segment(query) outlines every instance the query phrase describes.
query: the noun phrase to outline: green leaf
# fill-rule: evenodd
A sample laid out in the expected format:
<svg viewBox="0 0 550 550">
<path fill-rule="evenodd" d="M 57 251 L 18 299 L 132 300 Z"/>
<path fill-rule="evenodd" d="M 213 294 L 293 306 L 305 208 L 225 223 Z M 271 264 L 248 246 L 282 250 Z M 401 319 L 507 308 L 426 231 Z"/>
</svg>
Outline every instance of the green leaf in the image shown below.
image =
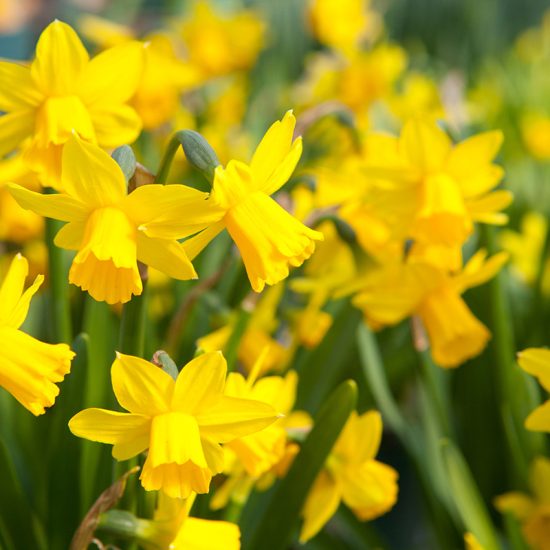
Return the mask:
<svg viewBox="0 0 550 550">
<path fill-rule="evenodd" d="M 269 550 L 282 550 L 288 547 L 297 526 L 299 517 L 310 488 L 324 465 L 325 461 L 352 412 L 355 408 L 357 399 L 357 388 L 355 382 L 349 380 L 344 382 L 333 391 L 316 416 L 314 427 L 304 442 L 287 475 L 276 487 L 255 532 L 252 533 L 247 548 L 258 549 L 266 548 L 266 541 L 269 541 Z"/>
<path fill-rule="evenodd" d="M 6 550 L 24 548 L 41 550 L 46 548 L 46 544 L 42 526 L 37 520 L 30 508 L 29 503 L 23 492 L 8 450 L 4 442 L 0 440 L 0 472 L 2 472 L 2 481 L 0 485 L 0 527 L 1 537 L 8 546 Z"/>
<path fill-rule="evenodd" d="M 441 451 L 447 474 L 448 481 L 457 508 L 466 530 L 473 533 L 485 550 L 496 550 L 500 548 L 492 521 L 467 464 L 459 449 L 449 440 L 442 440 L 441 445 Z"/>
</svg>

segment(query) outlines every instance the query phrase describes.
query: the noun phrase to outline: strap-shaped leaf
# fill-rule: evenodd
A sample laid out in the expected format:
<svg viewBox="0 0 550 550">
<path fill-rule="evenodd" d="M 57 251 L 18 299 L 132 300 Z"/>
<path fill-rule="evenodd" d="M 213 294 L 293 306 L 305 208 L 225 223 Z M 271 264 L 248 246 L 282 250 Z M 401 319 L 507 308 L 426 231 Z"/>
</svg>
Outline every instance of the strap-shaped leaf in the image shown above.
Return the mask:
<svg viewBox="0 0 550 550">
<path fill-rule="evenodd" d="M 256 530 L 250 538 L 250 545 L 243 541 L 243 547 L 258 550 L 269 546 L 270 550 L 283 550 L 288 547 L 297 526 L 300 514 L 310 488 L 323 466 L 327 457 L 356 405 L 357 397 L 356 383 L 349 379 L 336 388 L 326 401 L 316 416 L 314 427 L 302 445 L 301 449 L 288 473 L 275 489 Z"/>
</svg>

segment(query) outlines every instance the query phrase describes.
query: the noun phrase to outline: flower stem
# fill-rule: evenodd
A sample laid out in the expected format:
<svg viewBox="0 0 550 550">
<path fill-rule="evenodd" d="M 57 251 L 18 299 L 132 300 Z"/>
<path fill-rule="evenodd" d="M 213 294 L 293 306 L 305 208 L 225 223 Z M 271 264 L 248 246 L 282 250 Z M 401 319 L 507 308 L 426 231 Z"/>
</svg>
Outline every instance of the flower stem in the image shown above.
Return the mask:
<svg viewBox="0 0 550 550">
<path fill-rule="evenodd" d="M 180 146 L 180 142 L 176 133 L 171 138 L 161 160 L 157 173 L 155 180 L 157 184 L 165 184 L 173 161 L 177 151 Z"/>
<path fill-rule="evenodd" d="M 46 223 L 45 234 L 48 251 L 49 285 L 50 283 L 50 307 L 53 331 L 52 338 L 55 343 L 62 342 L 70 344 L 72 340 L 72 333 L 69 296 L 69 288 L 67 282 L 67 272 L 64 260 L 64 251 L 56 246 L 53 241 L 56 234 L 63 224 L 59 221 L 47 218 Z"/>
</svg>

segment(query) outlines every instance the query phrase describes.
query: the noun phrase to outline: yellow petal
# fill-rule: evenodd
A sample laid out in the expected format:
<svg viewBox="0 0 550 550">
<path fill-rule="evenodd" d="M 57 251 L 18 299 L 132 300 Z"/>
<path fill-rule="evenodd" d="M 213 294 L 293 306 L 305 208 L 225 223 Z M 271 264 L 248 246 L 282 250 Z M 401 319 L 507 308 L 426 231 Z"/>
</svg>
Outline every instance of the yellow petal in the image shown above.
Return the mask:
<svg viewBox="0 0 550 550">
<path fill-rule="evenodd" d="M 144 451 L 149 445 L 149 436 L 151 425 L 151 420 L 148 416 L 118 412 L 95 408 L 88 408 L 74 415 L 69 422 L 69 428 L 74 435 L 93 441 L 114 445 L 112 453 L 117 460 L 126 460 Z"/>
<path fill-rule="evenodd" d="M 112 259 L 98 260 L 94 253 L 90 253 L 79 262 L 73 261 L 69 273 L 69 282 L 88 292 L 96 301 L 104 301 L 110 304 L 126 303 L 135 295 L 140 295 L 143 289 L 142 283 L 138 269 L 137 264 L 129 268 L 117 267 Z"/>
<path fill-rule="evenodd" d="M 503 225 L 507 223 L 508 217 L 500 211 L 510 205 L 513 200 L 513 194 L 505 190 L 499 190 L 478 198 L 467 200 L 466 207 L 473 221 L 498 225 Z"/>
<path fill-rule="evenodd" d="M 28 110 L 29 107 L 35 107 L 42 101 L 43 97 L 32 80 L 29 67 L 17 63 L 0 61 L 0 110 L 7 112 L 19 110 Z"/>
<path fill-rule="evenodd" d="M 79 83 L 79 94 L 83 99 L 87 106 L 102 104 L 121 104 L 130 100 L 135 93 L 140 81 L 143 70 L 144 56 L 144 45 L 134 40 L 111 48 L 102 52 L 91 60 L 85 67 Z"/>
<path fill-rule="evenodd" d="M 196 271 L 188 258 L 182 245 L 176 241 L 150 238 L 138 231 L 137 240 L 137 259 L 141 262 L 162 272 L 175 279 L 182 280 L 194 279 L 198 278 Z"/>
<path fill-rule="evenodd" d="M 550 460 L 542 456 L 538 456 L 534 460 L 530 468 L 530 483 L 533 492 L 536 496 L 539 503 L 547 505 L 550 504 Z"/>
<path fill-rule="evenodd" d="M 277 420 L 278 416 L 276 411 L 269 405 L 255 400 L 234 398 L 225 396 L 219 399 L 215 405 L 201 411 L 197 416 L 197 421 L 203 436 L 220 443 L 227 442 L 237 438 L 257 432 L 268 426 Z"/>
<path fill-rule="evenodd" d="M 310 490 L 301 514 L 304 520 L 300 533 L 299 541 L 304 543 L 316 535 L 337 511 L 341 498 L 341 494 L 337 484 L 326 470 L 322 470 L 316 479 Z"/>
<path fill-rule="evenodd" d="M 190 517 L 185 520 L 176 537 L 169 547 L 175 550 L 218 550 L 222 548 L 225 550 L 240 550 L 240 533 L 239 526 L 233 523 L 222 521 L 215 521 Z"/>
<path fill-rule="evenodd" d="M 84 203 L 77 199 L 64 194 L 42 194 L 31 191 L 17 184 L 8 184 L 8 188 L 13 197 L 15 198 L 21 207 L 34 212 L 40 215 L 63 221 L 81 221 L 85 220 L 89 212 L 88 208 Z"/>
<path fill-rule="evenodd" d="M 13 151 L 21 145 L 21 142 L 32 134 L 34 130 L 34 117 L 32 111 L 22 110 L 0 116 L 0 158 L 8 153 Z"/>
<path fill-rule="evenodd" d="M 510 492 L 497 496 L 494 500 L 494 506 L 502 513 L 512 512 L 518 519 L 523 520 L 530 516 L 534 510 L 535 506 L 534 500 L 524 493 L 518 492 Z"/>
<path fill-rule="evenodd" d="M 491 336 L 489 330 L 475 317 L 461 297 L 452 288 L 443 287 L 439 290 L 431 294 L 423 303 L 418 312 L 426 328 L 430 342 L 432 355 L 435 361 L 439 366 L 449 368 L 458 366 L 467 360 L 481 354 Z"/>
<path fill-rule="evenodd" d="M 54 239 L 54 243 L 56 246 L 70 250 L 77 250 L 81 248 L 85 233 L 86 223 L 83 221 L 73 221 L 66 224 L 59 230 Z"/>
<path fill-rule="evenodd" d="M 250 164 L 250 168 L 256 189 L 270 195 L 276 191 L 288 180 L 300 158 L 302 150 L 302 141 L 300 137 L 292 143 L 296 120 L 291 110 L 287 112 L 282 120 L 274 123 L 266 133 L 256 149 Z"/>
<path fill-rule="evenodd" d="M 184 464 L 169 463 L 153 467 L 148 456 L 144 464 L 140 478 L 143 486 L 146 490 L 161 490 L 170 497 L 182 499 L 188 498 L 193 492 L 203 494 L 208 492 L 212 475 L 209 469 L 198 466 L 189 460 Z"/>
<path fill-rule="evenodd" d="M 118 401 L 122 407 L 133 413 L 151 416 L 168 412 L 174 388 L 174 380 L 160 368 L 145 360 L 137 357 L 117 353 L 117 357 L 112 366 L 111 373 L 113 389 Z"/>
<path fill-rule="evenodd" d="M 223 222 L 217 222 L 196 235 L 188 239 L 183 242 L 183 247 L 189 259 L 192 261 L 224 228 Z"/>
<path fill-rule="evenodd" d="M 460 294 L 469 288 L 480 285 L 493 278 L 499 272 L 509 259 L 509 254 L 506 252 L 500 252 L 491 256 L 488 260 L 479 262 L 476 266 L 480 254 L 486 256 L 486 251 L 480 250 L 473 256 L 463 269 L 462 273 L 458 274 L 454 279 L 454 285 Z"/>
<path fill-rule="evenodd" d="M 202 448 L 200 437 L 199 428 L 194 417 L 190 415 L 178 412 L 170 412 L 155 416 L 152 421 L 151 428 L 150 446 L 148 454 L 148 460 L 152 468 L 171 463 L 182 465 L 190 461 L 200 468 L 207 468 L 207 463 Z"/>
<path fill-rule="evenodd" d="M 30 304 L 32 298 L 42 284 L 44 279 L 43 275 L 38 275 L 32 285 L 23 293 L 24 284 L 28 271 L 28 261 L 18 253 L 13 259 L 5 279 L 0 287 L 0 325 L 9 326 L 16 329 L 20 327 L 26 318 Z"/>
<path fill-rule="evenodd" d="M 208 199 L 208 194 L 204 193 L 183 185 L 145 185 L 139 187 L 128 196 L 124 207 L 128 214 L 146 235 L 156 238 L 171 239 L 178 239 L 186 237 L 199 231 L 221 219 L 224 213 L 214 201 Z"/>
<path fill-rule="evenodd" d="M 343 501 L 352 509 L 359 519 L 363 521 L 372 519 L 381 515 L 393 507 L 397 499 L 398 488 L 397 483 L 397 472 L 392 468 L 375 460 L 369 460 L 359 467 L 353 466 L 342 472 L 340 478 Z"/>
<path fill-rule="evenodd" d="M 223 394 L 227 369 L 227 363 L 221 352 L 215 351 L 206 353 L 195 358 L 183 367 L 177 378 L 172 399 L 172 409 L 196 416 L 217 403 Z"/>
<path fill-rule="evenodd" d="M 525 427 L 529 430 L 535 431 L 550 432 L 550 400 L 538 407 L 529 415 L 525 421 Z"/>
<path fill-rule="evenodd" d="M 96 137 L 98 144 L 105 148 L 114 148 L 124 144 L 130 144 L 134 142 L 140 134 L 142 127 L 142 123 L 140 118 L 136 111 L 131 107 L 127 105 L 113 104 L 97 104 L 90 108 L 90 113 L 93 123 Z"/>
<path fill-rule="evenodd" d="M 518 362 L 520 367 L 528 373 L 536 377 L 545 389 L 550 392 L 550 350 L 541 348 L 529 348 L 518 353 Z"/>
<path fill-rule="evenodd" d="M 36 47 L 36 58 L 31 67 L 32 76 L 44 94 L 52 96 L 68 95 L 76 91 L 81 73 L 90 59 L 88 54 L 74 30 L 68 25 L 56 19 L 41 34 Z"/>
<path fill-rule="evenodd" d="M 126 182 L 122 171 L 116 162 L 99 147 L 73 136 L 64 146 L 62 156 L 62 187 L 67 194 L 79 200 L 91 208 L 118 204 L 126 195 Z"/>
<path fill-rule="evenodd" d="M 412 166 L 420 169 L 425 173 L 435 171 L 442 167 L 451 149 L 451 141 L 445 132 L 432 120 L 419 118 L 410 120 L 406 123 L 401 133 L 399 140 L 399 147 L 401 152 Z"/>
<path fill-rule="evenodd" d="M 339 455 L 345 455 L 350 462 L 361 463 L 373 459 L 376 455 L 380 445 L 383 430 L 381 414 L 377 411 L 369 411 L 360 416 L 353 412 L 337 442 L 333 452 Z"/>
<path fill-rule="evenodd" d="M 491 164 L 501 146 L 503 139 L 503 133 L 497 130 L 474 135 L 456 145 L 451 152 L 448 158 L 445 170 L 459 182 L 464 196 L 470 197 L 482 194 L 496 185 L 501 178 L 503 173 L 502 169 Z"/>
<path fill-rule="evenodd" d="M 53 345 L 44 343 L 14 328 L 5 326 L 0 328 L 0 386 L 6 389 L 24 406 L 36 416 L 45 413 L 45 408 L 53 405 L 56 397 L 59 393 L 59 388 L 54 384 L 61 382 L 70 369 L 72 359 L 75 355 L 66 344 Z"/>
<path fill-rule="evenodd" d="M 272 199 L 263 193 L 257 192 L 251 194 L 243 201 L 232 207 L 224 218 L 227 229 L 240 251 L 253 290 L 260 292 L 266 284 L 273 285 L 287 277 L 291 266 L 297 267 L 313 254 L 316 240 L 323 240 L 323 234 L 307 227 L 287 212 Z"/>
</svg>

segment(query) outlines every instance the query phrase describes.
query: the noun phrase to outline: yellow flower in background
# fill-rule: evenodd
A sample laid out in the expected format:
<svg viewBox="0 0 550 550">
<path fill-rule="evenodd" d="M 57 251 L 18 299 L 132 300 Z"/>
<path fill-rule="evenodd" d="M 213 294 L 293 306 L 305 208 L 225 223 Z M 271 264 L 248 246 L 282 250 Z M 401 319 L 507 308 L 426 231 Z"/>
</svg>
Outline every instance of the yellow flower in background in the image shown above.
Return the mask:
<svg viewBox="0 0 550 550">
<path fill-rule="evenodd" d="M 523 215 L 520 222 L 519 232 L 511 229 L 503 229 L 498 235 L 501 246 L 510 254 L 512 272 L 527 284 L 532 284 L 536 281 L 538 267 L 541 260 L 547 228 L 547 222 L 545 216 L 535 211 L 530 211 Z M 546 294 L 550 293 L 550 263 L 547 259 L 543 277 L 542 287 Z"/>
<path fill-rule="evenodd" d="M 32 297 L 38 290 L 44 279 L 42 275 L 38 276 L 30 287 L 24 291 L 24 285 L 28 272 L 28 261 L 18 253 L 12 261 L 9 270 L 0 287 L 0 385 L 13 395 L 20 403 L 36 416 L 43 414 L 46 408 L 53 405 L 60 389 L 54 384 L 61 382 L 70 369 L 72 359 L 75 355 L 65 343 L 55 345 L 44 343 L 19 330 L 27 315 Z"/>
<path fill-rule="evenodd" d="M 32 239 L 42 236 L 44 224 L 41 217 L 32 212 L 22 209 L 11 195 L 6 187 L 0 186 L 0 241 L 8 241 L 18 243 L 23 243 Z"/>
<path fill-rule="evenodd" d="M 137 262 L 143 262 L 177 279 L 183 280 L 196 278 L 196 272 L 177 239 L 194 233 L 220 218 L 220 213 L 206 199 L 206 194 L 181 185 L 145 185 L 128 194 L 123 173 L 117 163 L 106 153 L 96 146 L 73 137 L 63 149 L 62 194 L 42 195 L 16 185 L 10 185 L 11 192 L 20 205 L 41 215 L 68 222 L 57 234 L 55 242 L 59 247 L 77 251 L 69 273 L 69 281 L 87 291 L 97 300 L 111 304 L 130 301 L 132 295 L 141 295 L 142 285 Z M 153 229 L 158 238 L 148 236 Z"/>
<path fill-rule="evenodd" d="M 200 70 L 205 77 L 212 77 L 227 74 L 237 70 L 246 69 L 253 65 L 263 45 L 264 39 L 264 23 L 257 15 L 249 11 L 241 11 L 229 16 L 223 16 L 215 12 L 210 4 L 204 1 L 196 1 L 188 19 L 180 26 L 184 42 L 188 50 L 188 58 L 191 64 Z"/>
<path fill-rule="evenodd" d="M 392 468 L 374 459 L 380 446 L 382 434 L 382 422 L 380 414 L 376 411 L 371 411 L 359 416 L 353 412 L 338 439 L 327 460 L 323 469 L 314 482 L 302 511 L 304 521 L 299 537 L 302 543 L 314 537 L 336 512 L 342 500 L 361 521 L 373 519 L 389 511 L 397 501 L 397 472 Z"/>
<path fill-rule="evenodd" d="M 262 369 L 260 374 L 282 368 L 286 362 L 288 354 L 288 350 L 272 336 L 279 325 L 277 317 L 277 310 L 284 291 L 284 284 L 279 284 L 266 290 L 255 305 L 239 344 L 237 355 L 238 359 L 246 371 L 250 373 L 258 360 L 262 356 Z M 237 317 L 233 316 L 224 326 L 202 337 L 197 340 L 197 348 L 203 351 L 220 351 L 224 352 L 237 322 Z"/>
<path fill-rule="evenodd" d="M 352 54 L 364 42 L 371 42 L 379 36 L 383 28 L 383 23 L 378 13 L 370 8 L 370 0 L 313 0 L 310 4 L 309 13 L 312 29 L 319 42 L 340 51 L 345 54 Z"/>
<path fill-rule="evenodd" d="M 529 483 L 531 490 L 531 495 L 517 491 L 506 493 L 495 498 L 494 503 L 496 508 L 502 513 L 512 513 L 521 523 L 523 533 L 527 542 L 533 550 L 550 550 L 550 460 L 544 457 L 538 457 L 531 463 L 529 474 Z"/>
<path fill-rule="evenodd" d="M 230 161 L 225 169 L 217 166 L 210 200 L 226 211 L 223 220 L 183 244 L 192 260 L 225 226 L 239 249 L 253 290 L 260 293 L 266 284 L 274 285 L 288 276 L 290 266 L 297 267 L 312 255 L 315 248 L 315 241 L 324 239 L 322 234 L 305 226 L 282 208 L 270 195 L 280 189 L 290 177 L 300 158 L 302 150 L 302 141 L 300 137 L 292 140 L 296 119 L 289 110 L 282 119 L 271 126 L 258 146 L 249 165 L 235 160 Z"/>
<path fill-rule="evenodd" d="M 31 169 L 39 174 L 42 183 L 58 188 L 62 148 L 74 132 L 83 139 L 105 148 L 111 148 L 133 142 L 141 131 L 141 122 L 137 114 L 127 103 L 136 91 L 143 68 L 143 47 L 139 43 L 131 42 L 104 52 L 91 60 L 80 40 L 72 28 L 63 22 L 55 20 L 43 31 L 36 46 L 36 57 L 30 66 L 9 62 L 0 62 L 0 109 L 7 113 L 0 118 L 0 126 L 2 137 L 0 141 L 0 156 L 18 149 L 26 138 L 32 137 L 31 145 L 25 149 L 25 160 Z"/>
<path fill-rule="evenodd" d="M 212 476 L 223 470 L 223 448 L 219 445 L 264 429 L 277 419 L 277 412 L 269 404 L 249 399 L 240 399 L 227 396 L 225 390 L 227 366 L 221 353 L 213 352 L 199 356 L 183 367 L 176 380 L 156 366 L 140 358 L 119 354 L 113 364 L 111 372 L 114 393 L 121 406 L 129 412 L 117 412 L 101 409 L 87 409 L 74 416 L 68 423 L 72 433 L 80 437 L 113 445 L 112 455 L 118 460 L 126 460 L 148 449 L 148 453 L 140 478 L 145 490 L 162 490 L 172 498 L 186 498 L 193 492 L 207 494 Z"/>
<path fill-rule="evenodd" d="M 412 315 L 419 315 L 427 331 L 434 361 L 441 367 L 456 367 L 465 361 L 481 353 L 490 338 L 490 332 L 472 313 L 460 295 L 467 289 L 482 284 L 494 276 L 508 259 L 507 253 L 499 253 L 487 259 L 485 250 L 479 250 L 469 261 L 460 272 L 450 275 L 444 270 L 421 259 L 404 263 L 393 263 L 373 271 L 351 285 L 358 291 L 352 299 L 353 304 L 364 312 L 367 321 L 375 327 L 393 325 Z"/>
<path fill-rule="evenodd" d="M 542 348 L 529 348 L 518 353 L 518 365 L 525 371 L 531 375 L 535 376 L 546 391 L 550 393 L 550 350 Z M 550 432 L 550 400 L 547 400 L 544 404 L 536 408 L 528 417 L 525 421 L 525 427 L 530 430 L 537 431 Z"/>
<path fill-rule="evenodd" d="M 136 38 L 133 30 L 129 27 L 105 18 L 87 13 L 79 17 L 78 22 L 78 29 L 84 38 L 98 45 L 101 50 L 111 48 L 127 42 Z"/>
<path fill-rule="evenodd" d="M 522 138 L 528 152 L 539 160 L 546 161 L 550 160 L 550 117 L 541 114 L 531 113 L 523 116 L 520 122 L 520 126 Z"/>
<path fill-rule="evenodd" d="M 201 82 L 201 78 L 197 69 L 188 63 L 178 59 L 173 46 L 168 37 L 159 34 L 146 37 L 144 71 L 136 93 L 130 102 L 141 118 L 145 129 L 154 129 L 167 122 L 174 117 L 179 107 L 180 96 L 183 92 L 188 91 Z"/>
<path fill-rule="evenodd" d="M 503 177 L 503 169 L 492 162 L 502 143 L 502 133 L 498 131 L 487 132 L 470 137 L 454 146 L 445 132 L 433 121 L 428 118 L 412 119 L 405 124 L 399 138 L 385 135 L 371 136 L 372 155 L 367 148 L 366 171 L 377 182 L 381 190 L 377 193 L 388 195 L 385 204 L 379 199 L 380 206 L 388 212 L 379 211 L 381 217 L 394 215 L 394 210 L 398 209 L 403 238 L 409 237 L 423 243 L 444 245 L 449 247 L 460 246 L 473 233 L 474 221 L 500 225 L 507 223 L 507 216 L 500 211 L 512 202 L 512 194 L 506 190 L 493 191 Z M 385 156 L 380 159 L 379 152 L 385 148 Z"/>
</svg>

